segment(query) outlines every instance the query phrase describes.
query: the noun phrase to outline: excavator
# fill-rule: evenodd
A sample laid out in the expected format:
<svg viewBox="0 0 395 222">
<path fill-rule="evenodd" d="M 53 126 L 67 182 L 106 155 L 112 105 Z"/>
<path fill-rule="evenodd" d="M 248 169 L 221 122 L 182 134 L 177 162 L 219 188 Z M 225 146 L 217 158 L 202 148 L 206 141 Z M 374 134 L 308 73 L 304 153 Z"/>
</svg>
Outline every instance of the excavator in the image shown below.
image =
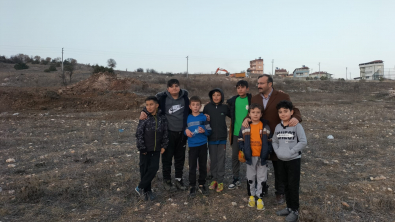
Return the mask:
<svg viewBox="0 0 395 222">
<path fill-rule="evenodd" d="M 218 72 L 221 71 L 226 72 L 225 75 L 228 76 L 229 76 L 230 73 L 225 69 L 221 68 L 217 68 L 216 73 L 215 71 L 215 75 L 218 75 Z"/>
<path fill-rule="evenodd" d="M 225 75 L 228 76 L 238 78 L 242 78 L 246 77 L 249 78 L 249 74 L 248 72 L 230 74 L 226 69 L 221 68 L 217 68 L 217 71 L 216 69 L 215 75 L 218 75 L 218 72 L 221 71 L 225 72 Z"/>
</svg>

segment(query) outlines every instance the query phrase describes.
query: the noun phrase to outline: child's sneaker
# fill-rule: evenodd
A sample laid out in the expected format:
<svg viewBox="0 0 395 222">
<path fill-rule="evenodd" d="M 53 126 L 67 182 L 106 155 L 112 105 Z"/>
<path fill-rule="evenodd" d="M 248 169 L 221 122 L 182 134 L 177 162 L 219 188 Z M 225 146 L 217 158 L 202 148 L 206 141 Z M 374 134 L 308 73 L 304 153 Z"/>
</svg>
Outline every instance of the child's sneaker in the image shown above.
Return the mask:
<svg viewBox="0 0 395 222">
<path fill-rule="evenodd" d="M 250 196 L 248 204 L 249 207 L 255 207 L 255 200 L 254 196 Z"/>
<path fill-rule="evenodd" d="M 150 199 L 148 200 L 153 201 L 156 199 L 156 195 L 151 191 L 149 191 L 145 193 L 146 197 L 146 200 Z"/>
<path fill-rule="evenodd" d="M 184 184 L 182 178 L 179 182 L 176 178 L 175 183 L 175 185 L 177 189 L 184 191 L 188 189 L 187 188 Z"/>
<path fill-rule="evenodd" d="M 196 187 L 194 186 L 190 188 L 189 198 L 190 197 L 191 198 L 195 198 L 196 196 Z"/>
<path fill-rule="evenodd" d="M 298 211 L 291 211 L 285 219 L 285 221 L 290 222 L 294 222 L 298 221 Z"/>
<path fill-rule="evenodd" d="M 257 210 L 265 210 L 264 204 L 261 198 L 259 198 L 257 202 Z"/>
<path fill-rule="evenodd" d="M 217 187 L 216 192 L 220 192 L 223 191 L 223 183 L 219 183 Z"/>
<path fill-rule="evenodd" d="M 228 186 L 228 189 L 234 189 L 238 186 L 241 186 L 241 184 L 239 180 L 238 179 L 234 179 L 232 183 Z"/>
<path fill-rule="evenodd" d="M 279 211 L 276 212 L 276 215 L 281 216 L 285 216 L 289 215 L 291 211 L 287 208 L 283 209 Z"/>
<path fill-rule="evenodd" d="M 206 185 L 199 185 L 199 190 L 203 195 L 207 196 L 208 194 L 208 192 L 205 186 Z"/>
<path fill-rule="evenodd" d="M 210 190 L 213 190 L 217 188 L 218 183 L 216 181 L 212 181 L 209 187 Z"/>
<path fill-rule="evenodd" d="M 138 187 L 136 187 L 135 190 L 137 194 L 141 197 L 145 197 L 143 189 L 141 189 Z"/>
</svg>

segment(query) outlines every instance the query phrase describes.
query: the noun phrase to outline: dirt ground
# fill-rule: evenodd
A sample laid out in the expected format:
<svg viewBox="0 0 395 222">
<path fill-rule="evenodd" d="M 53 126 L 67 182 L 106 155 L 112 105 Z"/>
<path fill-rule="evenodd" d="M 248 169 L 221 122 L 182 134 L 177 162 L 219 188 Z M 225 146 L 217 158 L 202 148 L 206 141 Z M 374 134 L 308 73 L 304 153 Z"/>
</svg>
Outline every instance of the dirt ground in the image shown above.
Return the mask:
<svg viewBox="0 0 395 222">
<path fill-rule="evenodd" d="M 276 216 L 275 211 L 286 207 L 275 205 L 273 166 L 269 163 L 269 196 L 263 199 L 267 210 L 261 211 L 247 207 L 246 183 L 236 190 L 225 189 L 221 194 L 211 192 L 208 197 L 199 196 L 192 200 L 187 198 L 188 192 L 167 193 L 161 185 L 161 171 L 153 182 L 153 188 L 158 197 L 154 202 L 145 202 L 136 197 L 134 190 L 139 180 L 138 154 L 134 134 L 138 122 L 137 118 L 145 97 L 165 89 L 168 78 L 177 77 L 191 95 L 200 95 L 206 101 L 208 91 L 217 86 L 223 88 L 227 99 L 235 93 L 235 80 L 223 76 L 193 75 L 188 79 L 182 76 L 171 76 L 139 73 L 118 72 L 114 75 L 103 74 L 91 75 L 89 69 L 83 69 L 67 87 L 61 87 L 59 78 L 53 73 L 43 73 L 37 64 L 37 70 L 21 72 L 9 69 L 8 64 L 2 64 L 0 71 L 0 221 L 55 221 L 284 221 L 283 217 Z M 289 93 L 294 103 L 301 111 L 309 146 L 303 151 L 300 197 L 300 221 L 395 221 L 395 174 L 393 170 L 395 159 L 395 99 L 391 95 L 391 88 L 395 88 L 395 82 L 298 81 L 275 79 L 275 87 Z M 232 181 L 231 164 L 231 149 L 228 143 L 227 150 L 225 187 Z M 256 79 L 249 79 L 251 93 L 256 94 Z M 188 161 L 186 160 L 183 179 L 188 182 Z M 241 165 L 241 175 L 245 177 L 245 165 Z M 331 134 L 335 139 L 326 139 Z"/>
</svg>

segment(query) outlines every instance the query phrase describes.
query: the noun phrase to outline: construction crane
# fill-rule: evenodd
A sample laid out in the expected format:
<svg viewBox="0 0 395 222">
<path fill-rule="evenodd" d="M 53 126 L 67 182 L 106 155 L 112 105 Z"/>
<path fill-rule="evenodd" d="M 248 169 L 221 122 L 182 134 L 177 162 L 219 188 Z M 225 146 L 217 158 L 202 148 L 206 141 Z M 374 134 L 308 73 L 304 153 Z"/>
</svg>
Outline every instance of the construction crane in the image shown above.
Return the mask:
<svg viewBox="0 0 395 222">
<path fill-rule="evenodd" d="M 215 71 L 215 75 L 218 75 L 218 72 L 221 71 L 226 72 L 226 76 L 229 76 L 229 72 L 225 69 L 221 68 L 217 68 L 216 73 Z"/>
</svg>

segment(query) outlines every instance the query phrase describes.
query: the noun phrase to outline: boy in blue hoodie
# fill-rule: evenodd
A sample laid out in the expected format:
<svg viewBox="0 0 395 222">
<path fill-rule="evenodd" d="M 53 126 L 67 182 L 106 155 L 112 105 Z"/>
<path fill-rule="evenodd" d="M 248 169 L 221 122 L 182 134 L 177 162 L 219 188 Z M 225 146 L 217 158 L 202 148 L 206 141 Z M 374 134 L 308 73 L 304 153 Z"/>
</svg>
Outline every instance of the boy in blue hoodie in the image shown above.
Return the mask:
<svg viewBox="0 0 395 222">
<path fill-rule="evenodd" d="M 189 176 L 190 192 L 189 197 L 193 199 L 196 195 L 196 173 L 197 163 L 199 160 L 199 177 L 198 181 L 199 185 L 199 191 L 204 195 L 208 195 L 208 192 L 205 186 L 207 173 L 207 138 L 211 133 L 211 129 L 209 124 L 205 115 L 199 112 L 201 105 L 201 101 L 199 97 L 195 96 L 190 98 L 190 104 L 189 106 L 193 113 L 189 115 L 187 119 L 187 130 L 183 133 L 188 136 L 189 156 Z"/>
</svg>

